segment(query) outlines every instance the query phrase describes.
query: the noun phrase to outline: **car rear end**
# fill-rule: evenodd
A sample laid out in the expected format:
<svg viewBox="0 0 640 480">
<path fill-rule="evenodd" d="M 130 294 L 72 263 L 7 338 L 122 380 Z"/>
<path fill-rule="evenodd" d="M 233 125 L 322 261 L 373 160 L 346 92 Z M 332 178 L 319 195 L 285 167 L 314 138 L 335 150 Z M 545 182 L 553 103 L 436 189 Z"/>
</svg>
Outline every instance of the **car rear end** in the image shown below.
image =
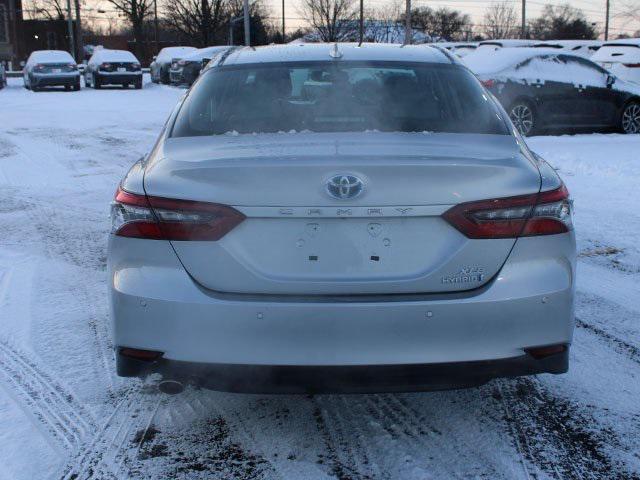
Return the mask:
<svg viewBox="0 0 640 480">
<path fill-rule="evenodd" d="M 176 59 L 178 58 L 172 60 L 169 70 L 169 76 L 171 85 L 181 85 L 185 83 L 183 72 L 186 65 L 187 61 L 183 59 Z"/>
<path fill-rule="evenodd" d="M 53 62 L 44 61 L 34 64 L 31 70 L 31 84 L 32 88 L 38 88 L 62 86 L 67 88 L 72 87 L 78 87 L 80 83 L 80 74 L 77 65 L 73 62 Z"/>
<path fill-rule="evenodd" d="M 363 52 L 346 48 L 340 60 L 293 64 L 289 55 L 279 64 L 266 52 L 234 54 L 239 63 L 209 69 L 172 118 L 151 157 L 135 165 L 119 187 L 112 208 L 113 229 L 109 250 L 110 293 L 119 374 L 129 376 L 155 372 L 184 383 L 194 378 L 203 385 L 221 390 L 267 392 L 428 390 L 481 384 L 495 377 L 566 371 L 572 333 L 575 248 L 568 193 L 553 170 L 528 152 L 492 100 L 466 69 L 449 63 L 451 58 L 431 48 L 428 62 L 418 48 L 370 47 L 372 58 L 359 62 Z M 295 125 L 310 132 L 284 134 Z M 256 96 L 249 101 L 244 86 L 248 84 Z M 255 55 L 256 63 L 238 61 Z"/>
<path fill-rule="evenodd" d="M 630 41 L 606 43 L 596 52 L 592 55 L 591 60 L 595 62 L 623 80 L 634 82 L 640 84 L 640 40 L 636 39 L 628 40 Z"/>
<path fill-rule="evenodd" d="M 97 67 L 96 76 L 96 80 L 101 85 L 119 85 L 123 86 L 134 85 L 142 85 L 142 71 L 140 63 L 136 60 L 128 60 L 116 59 L 110 60 L 106 57 Z"/>
</svg>

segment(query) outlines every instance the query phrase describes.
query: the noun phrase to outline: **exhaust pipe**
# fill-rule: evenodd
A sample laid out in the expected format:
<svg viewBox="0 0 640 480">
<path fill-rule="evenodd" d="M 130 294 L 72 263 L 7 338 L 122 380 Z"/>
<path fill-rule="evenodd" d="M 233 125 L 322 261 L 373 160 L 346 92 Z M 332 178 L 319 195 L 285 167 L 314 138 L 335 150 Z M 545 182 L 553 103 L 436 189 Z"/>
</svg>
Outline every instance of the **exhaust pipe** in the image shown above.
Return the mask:
<svg viewBox="0 0 640 480">
<path fill-rule="evenodd" d="M 184 384 L 176 380 L 162 380 L 158 385 L 158 389 L 163 393 L 171 395 L 175 395 L 181 393 L 184 389 Z"/>
</svg>

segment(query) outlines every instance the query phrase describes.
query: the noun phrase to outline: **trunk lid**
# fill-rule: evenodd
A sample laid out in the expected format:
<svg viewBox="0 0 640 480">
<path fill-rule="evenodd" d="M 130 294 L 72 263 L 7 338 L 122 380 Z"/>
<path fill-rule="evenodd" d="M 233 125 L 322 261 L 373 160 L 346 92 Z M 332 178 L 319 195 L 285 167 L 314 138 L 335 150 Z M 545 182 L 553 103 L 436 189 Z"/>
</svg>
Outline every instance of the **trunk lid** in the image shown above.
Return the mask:
<svg viewBox="0 0 640 480">
<path fill-rule="evenodd" d="M 373 133 L 297 134 L 224 136 L 166 139 L 156 158 L 147 165 L 145 188 L 148 195 L 219 203 L 232 206 L 247 216 L 243 222 L 217 242 L 200 241 L 172 242 L 174 249 L 191 276 L 204 287 L 222 292 L 306 295 L 445 292 L 466 290 L 483 285 L 497 273 L 513 247 L 514 239 L 469 240 L 439 216 L 452 205 L 468 201 L 533 193 L 539 190 L 540 178 L 537 168 L 522 155 L 514 137 L 490 135 Z M 335 176 L 361 179 L 363 191 L 354 198 L 342 199 L 332 197 L 326 184 Z"/>
</svg>

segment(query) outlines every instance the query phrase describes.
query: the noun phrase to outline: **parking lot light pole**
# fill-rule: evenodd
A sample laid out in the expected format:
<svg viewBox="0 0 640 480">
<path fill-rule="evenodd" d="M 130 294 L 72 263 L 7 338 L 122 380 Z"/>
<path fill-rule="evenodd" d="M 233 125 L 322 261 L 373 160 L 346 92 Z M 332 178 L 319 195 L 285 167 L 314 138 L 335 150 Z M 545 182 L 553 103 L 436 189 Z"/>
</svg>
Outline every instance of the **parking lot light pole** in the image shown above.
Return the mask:
<svg viewBox="0 0 640 480">
<path fill-rule="evenodd" d="M 249 4 L 249 0 L 244 0 L 243 4 L 244 16 L 244 30 L 245 42 L 245 46 L 250 46 L 251 42 L 250 41 L 250 27 Z"/>
<path fill-rule="evenodd" d="M 521 30 L 521 38 L 524 39 L 526 38 L 526 0 L 522 0 L 522 9 Z"/>
<path fill-rule="evenodd" d="M 411 0 L 406 0 L 405 23 L 405 33 L 404 44 L 411 44 L 412 38 L 412 34 L 411 27 L 412 23 L 411 14 Z"/>
<path fill-rule="evenodd" d="M 75 49 L 74 35 L 73 28 L 73 22 L 71 6 L 71 0 L 67 0 L 67 10 L 68 24 L 69 46 L 69 50 L 73 58 L 76 59 L 77 55 Z"/>
<path fill-rule="evenodd" d="M 610 8 L 610 0 L 606 0 L 606 14 L 605 25 L 604 40 L 608 42 L 609 32 L 609 28 Z"/>
</svg>

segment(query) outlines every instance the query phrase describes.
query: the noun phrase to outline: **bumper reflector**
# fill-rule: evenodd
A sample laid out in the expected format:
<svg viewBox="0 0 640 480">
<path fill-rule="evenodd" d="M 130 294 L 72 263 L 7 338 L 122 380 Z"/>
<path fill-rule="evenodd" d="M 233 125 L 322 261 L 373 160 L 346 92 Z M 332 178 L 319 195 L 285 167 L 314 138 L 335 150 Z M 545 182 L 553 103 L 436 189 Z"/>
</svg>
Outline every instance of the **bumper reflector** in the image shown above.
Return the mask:
<svg viewBox="0 0 640 480">
<path fill-rule="evenodd" d="M 538 347 L 524 348 L 525 352 L 537 360 L 541 360 L 542 359 L 556 354 L 565 352 L 567 349 L 567 345 L 563 344 L 559 344 L 557 345 L 553 345 Z"/>
<path fill-rule="evenodd" d="M 139 360 L 148 361 L 154 361 L 160 358 L 163 354 L 163 352 L 154 351 L 137 349 L 129 348 L 120 348 L 119 353 L 123 356 Z"/>
</svg>

